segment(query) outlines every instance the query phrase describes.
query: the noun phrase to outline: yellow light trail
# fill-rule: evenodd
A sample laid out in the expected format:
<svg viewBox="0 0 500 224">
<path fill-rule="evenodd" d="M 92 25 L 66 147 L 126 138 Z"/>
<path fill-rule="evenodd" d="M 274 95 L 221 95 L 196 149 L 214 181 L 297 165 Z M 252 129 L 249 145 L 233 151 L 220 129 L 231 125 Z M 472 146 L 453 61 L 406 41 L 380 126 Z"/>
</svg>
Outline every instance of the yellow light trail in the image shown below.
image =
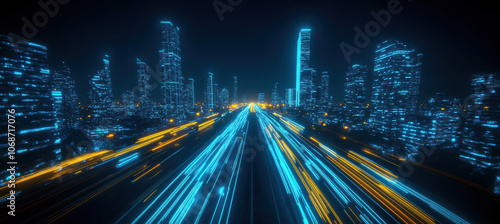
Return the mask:
<svg viewBox="0 0 500 224">
<path fill-rule="evenodd" d="M 390 180 L 397 179 L 398 177 L 389 171 L 370 161 L 351 151 L 348 152 L 348 157 L 353 159 L 358 162 L 366 166 L 372 170 L 385 177 Z"/>
<path fill-rule="evenodd" d="M 104 157 L 101 160 L 103 161 L 120 156 L 127 153 L 143 147 L 152 143 L 158 141 L 164 137 L 163 135 L 159 137 L 158 137 L 142 143 L 138 144 L 132 146 L 117 152 Z"/>
<path fill-rule="evenodd" d="M 402 197 L 397 193 L 387 187 L 383 184 L 348 161 L 340 157 L 334 158 L 327 154 L 327 158 L 337 166 L 367 192 L 403 222 L 406 223 L 435 223 L 433 219 L 425 213 Z"/>
<path fill-rule="evenodd" d="M 218 113 L 214 113 L 216 114 L 213 114 L 209 116 L 206 117 L 206 119 L 210 119 L 220 114 Z"/>
<path fill-rule="evenodd" d="M 186 124 L 176 127 L 170 128 L 166 130 L 155 133 L 141 138 L 135 143 L 138 143 L 143 142 L 153 138 L 155 138 L 161 135 L 167 135 L 165 134 L 175 133 L 183 130 L 189 127 L 197 124 L 197 122 L 193 122 Z"/>
<path fill-rule="evenodd" d="M 376 179 L 347 160 L 334 153 L 335 158 L 331 156 L 332 150 L 324 146 L 317 140 L 311 137 L 312 140 L 319 144 L 319 149 L 323 149 L 322 151 L 326 154 L 327 158 L 337 166 L 367 192 L 392 213 L 402 221 L 405 223 L 435 223 L 433 219 L 414 205 Z M 385 171 L 379 170 L 379 172 L 390 173 L 386 169 Z M 353 152 L 348 152 L 349 155 L 354 156 Z M 377 164 L 369 164 L 373 166 Z"/>
<path fill-rule="evenodd" d="M 176 138 L 168 140 L 168 141 L 161 143 L 156 147 L 151 150 L 151 151 L 155 151 L 156 150 L 172 143 L 187 136 L 189 134 L 187 133 L 185 134 L 180 136 Z"/>
<path fill-rule="evenodd" d="M 30 174 L 28 174 L 19 178 L 16 182 L 18 184 L 41 176 L 47 174 L 58 171 L 60 171 L 65 168 L 81 162 L 87 160 L 89 160 L 93 158 L 101 156 L 110 152 L 112 151 L 110 150 L 102 150 L 100 151 L 86 154 L 61 162 L 61 164 L 55 165 Z M 0 188 L 1 189 L 2 189 L 8 186 L 3 186 L 5 187 Z M 4 184 L 6 183 L 8 182 L 4 182 Z"/>
<path fill-rule="evenodd" d="M 391 164 L 399 167 L 399 165 L 388 160 L 376 154 L 370 150 L 366 149 L 363 149 L 364 152 L 371 155 L 383 160 Z"/>
<path fill-rule="evenodd" d="M 280 148 L 285 154 L 292 165 L 296 173 L 299 177 L 302 183 L 309 195 L 311 201 L 318 214 L 324 222 L 333 223 L 329 216 L 330 213 L 336 218 L 335 223 L 343 223 L 339 217 L 324 195 L 321 191 L 317 186 L 311 177 L 301 163 L 287 145 L 281 138 L 275 129 L 269 124 L 268 129 L 272 134 L 277 143 Z"/>
<path fill-rule="evenodd" d="M 199 131 L 201 131 L 213 124 L 214 124 L 215 120 L 213 119 L 208 121 L 207 121 L 203 123 L 198 126 Z"/>
<path fill-rule="evenodd" d="M 154 190 L 143 202 L 144 203 L 158 190 Z"/>
<path fill-rule="evenodd" d="M 158 164 L 152 168 L 138 177 L 131 182 L 134 182 L 138 180 L 149 173 L 150 172 L 160 166 L 160 164 Z"/>
</svg>

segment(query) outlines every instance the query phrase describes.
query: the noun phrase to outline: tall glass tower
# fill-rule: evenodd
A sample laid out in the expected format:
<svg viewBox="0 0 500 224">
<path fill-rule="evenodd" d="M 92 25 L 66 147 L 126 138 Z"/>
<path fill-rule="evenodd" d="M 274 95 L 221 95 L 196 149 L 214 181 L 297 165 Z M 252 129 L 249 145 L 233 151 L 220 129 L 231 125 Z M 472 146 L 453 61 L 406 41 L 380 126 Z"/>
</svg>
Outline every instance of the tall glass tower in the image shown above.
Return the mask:
<svg viewBox="0 0 500 224">
<path fill-rule="evenodd" d="M 0 123 L 6 130 L 9 124 L 14 125 L 15 129 L 16 147 L 15 161 L 21 165 L 16 169 L 20 172 L 15 175 L 22 175 L 58 163 L 62 159 L 61 150 L 61 143 L 52 94 L 52 87 L 50 81 L 50 73 L 47 58 L 47 50 L 46 46 L 24 41 L 15 42 L 11 37 L 0 35 L 0 98 L 2 102 L 0 107 L 4 116 Z M 5 155 L 0 158 L 0 163 L 4 164 L 8 161 L 7 150 L 7 131 L 0 135 L 5 140 L 0 143 Z M 15 123 L 8 123 L 7 114 L 8 109 L 14 109 Z M 0 174 L 4 181 L 8 174 L 7 169 L 1 169 Z"/>
<path fill-rule="evenodd" d="M 228 89 L 224 88 L 221 91 L 220 95 L 220 99 L 222 107 L 222 108 L 227 107 L 228 107 L 229 103 L 229 93 Z"/>
<path fill-rule="evenodd" d="M 258 93 L 258 103 L 260 104 L 264 104 L 265 102 L 265 94 L 263 93 Z"/>
<path fill-rule="evenodd" d="M 213 73 L 209 72 L 208 75 L 207 84 L 205 94 L 206 100 L 206 105 L 207 109 L 213 109 L 214 107 L 214 103 L 213 80 Z"/>
<path fill-rule="evenodd" d="M 285 92 L 285 105 L 288 107 L 295 107 L 295 102 L 296 98 L 295 96 L 296 92 L 294 88 L 287 88 Z"/>
<path fill-rule="evenodd" d="M 375 54 L 375 58 L 374 75 L 372 97 L 373 111 L 371 115 L 372 132 L 382 134 L 386 140 L 396 137 L 400 123 L 403 121 L 405 116 L 411 112 L 417 109 L 420 82 L 422 59 L 422 54 L 418 53 L 414 50 L 409 48 L 402 42 L 395 40 L 387 40 L 377 46 Z"/>
<path fill-rule="evenodd" d="M 233 104 L 238 104 L 238 99 L 237 94 L 238 90 L 237 85 L 237 76 L 235 76 L 233 77 L 234 85 L 234 89 L 233 100 Z"/>
<path fill-rule="evenodd" d="M 314 106 L 315 102 L 316 89 L 313 82 L 313 79 L 316 78 L 316 71 L 312 68 L 305 68 L 301 73 L 301 75 L 300 96 L 298 97 L 300 102 L 300 106 L 304 106 L 306 108 L 311 108 Z"/>
<path fill-rule="evenodd" d="M 78 126 L 79 115 L 78 104 L 78 99 L 77 94 L 75 88 L 75 82 L 70 76 L 71 70 L 64 62 L 56 68 L 53 73 L 52 79 L 53 95 L 55 94 L 55 91 L 59 91 L 61 94 L 61 105 L 57 111 L 58 120 L 60 121 L 60 129 L 63 133 L 60 134 L 63 135 L 69 133 L 69 130 Z"/>
<path fill-rule="evenodd" d="M 113 105 L 112 98 L 113 98 L 109 62 L 109 56 L 105 55 L 103 62 L 104 68 L 98 71 L 94 74 L 90 76 L 89 110 L 87 130 L 94 144 L 94 151 L 102 149 L 105 143 L 104 138 L 110 131 L 110 125 L 113 111 L 112 110 Z"/>
<path fill-rule="evenodd" d="M 366 109 L 366 91 L 367 69 L 366 65 L 355 64 L 349 67 L 345 77 L 344 88 L 344 96 L 346 125 L 355 130 L 361 130 L 365 121 Z"/>
<path fill-rule="evenodd" d="M 194 79 L 192 78 L 188 78 L 186 89 L 187 89 L 187 104 L 192 110 L 195 106 L 195 102 L 194 85 Z"/>
<path fill-rule="evenodd" d="M 213 95 L 214 107 L 219 107 L 221 103 L 220 100 L 219 88 L 218 84 L 214 83 L 213 86 Z"/>
<path fill-rule="evenodd" d="M 305 69 L 309 68 L 310 56 L 311 31 L 312 29 L 301 29 L 298 39 L 297 44 L 297 50 L 296 73 L 296 106 L 300 106 L 304 104 L 301 100 L 305 97 L 304 94 L 307 94 L 307 91 L 302 91 L 301 89 L 305 84 L 307 86 L 308 80 L 302 78 L 302 73 Z"/>
<path fill-rule="evenodd" d="M 151 96 L 152 86 L 150 82 L 151 76 L 149 73 L 150 67 L 144 62 L 139 59 L 135 59 L 137 60 L 136 64 L 137 68 L 138 80 L 138 97 L 140 109 L 139 110 L 139 114 L 142 118 L 146 118 L 150 116 L 152 112 L 153 108 L 153 101 Z"/>
<path fill-rule="evenodd" d="M 182 93 L 182 82 L 180 81 L 182 76 L 181 69 L 181 52 L 180 43 L 179 28 L 175 26 L 169 21 L 161 21 L 161 48 L 159 52 L 162 81 L 161 87 L 162 89 L 164 104 L 167 113 L 172 114 L 179 114 L 183 112 Z"/>
<path fill-rule="evenodd" d="M 271 98 L 271 102 L 273 105 L 274 106 L 278 104 L 280 104 L 280 102 L 278 90 L 279 83 L 275 83 L 272 93 Z"/>
<path fill-rule="evenodd" d="M 104 55 L 103 62 L 104 68 L 98 71 L 90 77 L 90 88 L 91 86 L 89 97 L 89 107 L 90 115 L 92 119 L 90 119 L 94 125 L 99 123 L 110 118 L 112 111 L 112 99 L 113 97 L 112 92 L 111 77 L 109 63 L 109 55 Z"/>
<path fill-rule="evenodd" d="M 320 84 L 321 88 L 320 99 L 321 103 L 323 106 L 327 106 L 328 105 L 329 95 L 329 81 L 330 77 L 328 71 L 323 71 L 321 77 L 321 82 Z"/>
</svg>

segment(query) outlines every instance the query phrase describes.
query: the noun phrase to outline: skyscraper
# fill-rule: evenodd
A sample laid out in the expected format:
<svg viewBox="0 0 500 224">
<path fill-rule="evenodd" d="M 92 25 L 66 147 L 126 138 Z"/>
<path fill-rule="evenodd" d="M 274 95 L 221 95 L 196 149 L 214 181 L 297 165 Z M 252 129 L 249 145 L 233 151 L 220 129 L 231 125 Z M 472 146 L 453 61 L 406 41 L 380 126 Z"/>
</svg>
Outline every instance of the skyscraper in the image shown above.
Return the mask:
<svg viewBox="0 0 500 224">
<path fill-rule="evenodd" d="M 473 93 L 470 95 L 469 100 L 465 106 L 466 111 L 463 134 L 463 146 L 460 153 L 460 158 L 466 161 L 477 168 L 484 169 L 492 168 L 496 169 L 500 168 L 500 117 L 498 116 L 500 113 L 500 74 L 497 73 L 493 74 L 479 74 L 474 76 L 471 83 L 471 89 Z"/>
<path fill-rule="evenodd" d="M 215 84 L 214 82 L 213 87 L 213 95 L 214 107 L 222 107 L 220 106 L 221 104 L 219 90 L 218 84 Z"/>
<path fill-rule="evenodd" d="M 272 93 L 271 98 L 272 96 L 271 102 L 273 105 L 274 106 L 278 104 L 280 104 L 280 102 L 278 90 L 278 85 L 280 84 L 276 83 L 275 83 Z"/>
<path fill-rule="evenodd" d="M 321 99 L 321 104 L 324 106 L 328 106 L 329 96 L 329 81 L 330 77 L 328 71 L 323 71 L 322 73 L 321 80 L 321 84 L 320 84 L 322 88 L 321 87 L 321 91 L 322 89 L 320 97 Z"/>
<path fill-rule="evenodd" d="M 265 94 L 263 93 L 258 93 L 258 103 L 260 104 L 264 104 L 265 102 Z"/>
<path fill-rule="evenodd" d="M 56 110 L 57 116 L 60 121 L 59 127 L 61 131 L 61 135 L 67 134 L 69 130 L 78 126 L 79 115 L 78 104 L 78 99 L 77 94 L 75 88 L 75 82 L 70 76 L 71 70 L 64 62 L 54 70 L 52 78 L 52 83 L 53 91 L 60 91 L 62 96 L 60 109 Z"/>
<path fill-rule="evenodd" d="M 213 109 L 214 107 L 214 101 L 213 84 L 213 73 L 209 72 L 207 82 L 205 94 L 205 100 L 207 109 Z"/>
<path fill-rule="evenodd" d="M 145 118 L 150 116 L 152 112 L 153 106 L 153 101 L 151 96 L 152 86 L 150 82 L 151 77 L 150 72 L 150 67 L 144 62 L 137 58 L 137 63 L 138 85 L 138 97 L 140 109 L 139 108 L 140 113 L 139 113 L 141 117 Z"/>
<path fill-rule="evenodd" d="M 112 114 L 113 103 L 112 100 L 112 91 L 110 70 L 109 63 L 109 56 L 105 55 L 103 62 L 104 68 L 98 71 L 94 74 L 90 76 L 90 86 L 89 103 L 88 107 L 89 111 L 87 127 L 86 129 L 93 142 L 95 151 L 102 149 L 104 143 L 103 138 L 109 133 Z"/>
<path fill-rule="evenodd" d="M 195 106 L 195 102 L 194 85 L 194 79 L 192 78 L 188 78 L 187 85 L 186 84 L 187 96 L 187 104 L 190 109 L 193 109 Z"/>
<path fill-rule="evenodd" d="M 133 92 L 129 90 L 123 92 L 121 96 L 124 109 L 125 116 L 131 116 L 135 114 L 136 105 Z"/>
<path fill-rule="evenodd" d="M 104 55 L 103 62 L 104 68 L 98 71 L 94 74 L 90 76 L 90 88 L 91 86 L 89 97 L 89 110 L 91 117 L 91 123 L 93 123 L 93 126 L 105 120 L 110 118 L 112 111 L 112 99 L 113 97 L 112 92 L 111 77 L 109 63 L 109 55 Z"/>
<path fill-rule="evenodd" d="M 182 93 L 182 84 L 181 79 L 182 75 L 181 70 L 181 52 L 180 43 L 179 28 L 175 26 L 169 21 L 161 21 L 161 40 L 162 42 L 160 51 L 159 51 L 162 82 L 161 86 L 164 100 L 164 105 L 168 113 L 177 115 L 183 112 Z"/>
<path fill-rule="evenodd" d="M 308 79 L 303 81 L 302 73 L 305 69 L 309 68 L 310 56 L 311 29 L 301 29 L 298 39 L 297 44 L 297 50 L 296 73 L 296 105 L 300 107 L 303 103 L 301 101 L 303 97 L 302 94 L 307 94 L 307 91 L 302 91 L 302 87 L 308 83 Z"/>
<path fill-rule="evenodd" d="M 295 107 L 295 98 L 296 100 L 295 94 L 296 92 L 294 88 L 287 88 L 285 92 L 285 103 L 286 107 Z"/>
<path fill-rule="evenodd" d="M 316 71 L 312 68 L 305 68 L 301 73 L 301 79 L 300 94 L 299 101 L 301 102 L 299 106 L 303 106 L 308 109 L 312 108 L 315 102 L 314 94 L 316 91 L 314 90 L 313 79 L 316 75 Z M 297 101 L 296 104 L 298 104 Z"/>
<path fill-rule="evenodd" d="M 237 82 L 237 76 L 235 76 L 233 77 L 234 83 L 234 87 L 233 100 L 233 104 L 238 104 L 238 99 L 237 94 L 238 90 L 237 85 L 238 87 Z"/>
<path fill-rule="evenodd" d="M 366 114 L 366 91 L 367 69 L 366 65 L 355 64 L 349 67 L 346 73 L 344 85 L 344 93 L 345 113 L 346 125 L 355 130 L 359 130 L 362 129 Z"/>
<path fill-rule="evenodd" d="M 400 122 L 399 132 L 399 136 L 398 140 L 401 142 L 404 147 L 404 157 L 412 161 L 420 159 L 418 154 L 421 147 L 427 147 L 432 144 L 429 138 L 435 134 L 435 130 L 432 126 L 431 117 L 429 117 L 418 115 L 405 116 L 405 120 Z"/>
<path fill-rule="evenodd" d="M 397 135 L 400 122 L 403 121 L 405 116 L 411 112 L 416 110 L 420 83 L 422 54 L 417 53 L 416 51 L 407 47 L 404 43 L 394 40 L 387 40 L 377 46 L 375 54 L 375 61 L 373 87 L 372 97 L 373 111 L 370 118 L 372 127 L 372 133 L 377 133 L 382 135 L 384 139 L 388 140 L 393 138 Z"/>
<path fill-rule="evenodd" d="M 447 96 L 442 93 L 437 93 L 428 100 L 424 110 L 424 115 L 431 118 L 431 129 L 429 130 L 431 134 L 426 141 L 433 145 L 440 145 L 440 148 L 457 148 L 459 141 L 460 124 L 461 124 L 460 118 L 461 108 L 460 99 Z"/>
<path fill-rule="evenodd" d="M 5 129 L 16 129 L 10 133 L 15 134 L 15 161 L 19 164 L 16 175 L 22 175 L 57 163 L 62 160 L 61 143 L 53 102 L 52 93 L 53 89 L 50 82 L 50 72 L 47 60 L 47 50 L 45 46 L 30 42 L 20 41 L 15 42 L 11 37 L 0 35 L 0 97 L 2 101 L 0 107 L 4 116 L 0 123 Z M 6 164 L 8 158 L 7 153 L 8 148 L 6 131 L 1 137 L 6 140 L 0 143 L 5 155 L 0 158 L 0 163 Z M 7 169 L 1 169 L 0 174 L 4 180 L 9 175 Z M 7 113 L 15 117 L 14 123 L 8 121 Z M 12 108 L 14 113 L 8 113 Z M 14 128 L 7 125 L 14 125 Z"/>
<path fill-rule="evenodd" d="M 229 93 L 228 89 L 224 88 L 221 91 L 220 95 L 220 99 L 222 107 L 222 108 L 225 107 L 229 106 Z"/>
</svg>

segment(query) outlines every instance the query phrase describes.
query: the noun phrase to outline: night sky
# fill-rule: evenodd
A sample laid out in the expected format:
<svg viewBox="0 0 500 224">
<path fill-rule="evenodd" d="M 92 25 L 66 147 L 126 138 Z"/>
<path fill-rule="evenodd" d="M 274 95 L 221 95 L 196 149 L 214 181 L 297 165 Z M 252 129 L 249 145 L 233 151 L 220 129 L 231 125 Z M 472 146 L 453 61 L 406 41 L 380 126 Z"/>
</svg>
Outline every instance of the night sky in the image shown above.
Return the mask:
<svg viewBox="0 0 500 224">
<path fill-rule="evenodd" d="M 369 11 L 387 9 L 387 1 L 360 0 L 340 1 L 271 1 L 245 0 L 232 11 L 224 13 L 224 22 L 220 21 L 211 0 L 197 1 L 146 1 L 123 1 L 71 0 L 68 4 L 60 6 L 58 13 L 48 21 L 47 25 L 39 29 L 36 36 L 30 40 L 47 46 L 51 68 L 63 60 L 71 67 L 80 99 L 85 102 L 89 92 L 88 76 L 102 67 L 101 59 L 104 54 L 109 54 L 111 59 L 111 71 L 114 95 L 117 99 L 123 91 L 131 89 L 137 85 L 136 58 L 140 58 L 154 68 L 158 63 L 158 52 L 160 45 L 160 20 L 170 20 L 181 29 L 182 70 L 184 78 L 195 78 L 196 99 L 201 102 L 208 72 L 213 72 L 220 89 L 228 88 L 232 97 L 232 76 L 239 75 L 239 96 L 247 94 L 249 100 L 256 100 L 258 92 L 265 92 L 269 101 L 274 82 L 280 83 L 280 95 L 284 95 L 284 88 L 294 87 L 295 73 L 296 45 L 299 29 L 312 28 L 311 66 L 318 72 L 327 71 L 331 73 L 331 89 L 335 102 L 343 102 L 343 78 L 348 65 L 339 47 L 340 42 L 353 43 L 354 27 L 359 25 L 363 29 L 366 23 L 373 20 Z M 399 39 L 423 54 L 423 67 L 420 96 L 422 100 L 437 92 L 443 92 L 463 99 L 469 92 L 470 78 L 477 72 L 499 72 L 500 47 L 499 16 L 493 1 L 469 1 L 471 5 L 454 1 L 415 1 L 401 0 L 403 12 L 393 16 L 390 24 L 381 31 L 361 53 L 352 57 L 354 63 L 367 64 L 372 71 L 376 45 L 386 39 Z M 34 14 L 42 8 L 34 1 L 9 1 L 9 5 L 3 4 L 0 10 L 1 20 L 1 35 L 13 32 L 21 36 L 22 16 L 31 20 Z M 161 99 L 158 87 L 153 94 L 157 100 Z"/>
</svg>

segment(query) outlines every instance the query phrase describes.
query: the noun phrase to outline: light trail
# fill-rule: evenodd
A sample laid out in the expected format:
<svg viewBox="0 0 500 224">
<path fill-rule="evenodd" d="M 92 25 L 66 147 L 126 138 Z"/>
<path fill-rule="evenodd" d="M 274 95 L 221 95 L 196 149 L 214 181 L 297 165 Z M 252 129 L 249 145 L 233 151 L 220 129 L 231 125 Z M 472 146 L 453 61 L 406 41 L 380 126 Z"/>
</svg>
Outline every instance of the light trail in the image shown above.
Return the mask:
<svg viewBox="0 0 500 224">
<path fill-rule="evenodd" d="M 319 160 L 316 156 L 306 150 L 306 147 L 288 132 L 284 127 L 288 127 L 296 133 L 298 125 L 280 117 L 285 126 L 283 126 L 268 115 L 261 108 L 256 109 L 261 127 L 265 132 L 266 140 L 287 192 L 292 194 L 300 211 L 309 211 L 305 213 L 301 212 L 304 222 L 319 223 L 310 208 L 309 203 L 310 202 L 323 222 L 331 223 L 333 219 L 334 223 L 341 223 L 347 220 L 342 220 L 339 213 L 334 210 L 321 191 L 315 183 L 323 181 L 329 192 L 334 192 L 334 195 L 346 215 L 350 221 L 357 220 L 363 220 L 370 223 L 386 223 L 373 210 L 369 205 L 364 201 L 325 164 Z M 297 174 L 301 180 L 307 179 L 306 183 L 303 183 L 310 200 L 305 200 L 303 192 L 299 186 L 298 182 L 291 171 L 290 164 L 295 168 L 295 164 L 300 164 L 300 172 Z M 302 178 L 300 173 L 306 174 L 308 169 L 314 177 L 314 179 L 308 174 L 308 178 Z M 289 158 L 289 164 L 284 160 L 282 154 L 284 154 Z M 324 207 L 317 201 L 318 197 L 323 200 Z M 314 186 L 315 192 L 311 192 L 309 186 Z M 351 207 L 355 207 L 357 212 L 356 214 Z M 291 147 L 287 146 L 286 141 L 289 143 Z M 304 161 L 304 167 L 300 161 Z"/>
<path fill-rule="evenodd" d="M 311 169 L 315 170 L 318 174 L 322 172 L 317 168 L 321 167 L 325 173 L 333 174 L 333 171 L 321 161 L 321 158 L 326 158 L 346 175 L 381 205 L 401 222 L 408 223 L 434 223 L 437 221 L 428 212 L 434 211 L 455 223 L 469 223 L 458 216 L 435 202 L 398 181 L 398 177 L 380 165 L 358 154 L 351 151 L 346 151 L 347 157 L 360 164 L 361 168 L 353 164 L 353 163 L 342 157 L 333 150 L 312 137 L 309 138 L 317 144 L 317 148 L 323 152 L 322 156 L 315 154 L 316 150 L 310 148 L 310 142 L 299 133 L 294 126 L 290 126 L 289 120 L 275 115 L 288 129 L 292 131 L 290 135 L 282 134 L 290 142 L 296 142 L 291 146 L 305 158 L 312 164 Z M 431 210 L 427 212 L 422 210 L 423 207 L 415 205 L 415 203 L 410 202 L 409 197 L 402 197 L 403 194 L 414 197 L 420 201 L 428 205 Z M 338 183 L 338 178 L 330 179 L 325 175 L 323 179 L 329 183 L 333 180 Z M 341 198 L 345 201 L 350 199 L 337 194 L 337 198 Z M 369 212 L 372 218 L 376 218 L 376 214 Z M 280 129 L 283 133 L 287 133 L 285 129 Z M 336 189 L 332 188 L 332 192 L 337 193 Z M 364 220 L 367 216 L 359 215 Z M 358 204 L 366 204 L 360 200 Z M 367 207 L 366 207 L 367 211 L 374 211 Z M 373 152 L 369 151 L 371 155 L 375 155 Z M 382 220 L 376 219 L 378 221 L 383 222 Z"/>
<path fill-rule="evenodd" d="M 145 209 L 134 219 L 132 223 L 156 223 L 160 222 L 173 223 L 179 223 L 185 220 L 190 220 L 195 223 L 200 222 L 206 222 L 207 218 L 213 222 L 226 222 L 229 218 L 231 207 L 238 178 L 239 170 L 241 165 L 248 124 L 247 118 L 251 107 L 245 107 L 237 116 L 218 136 L 205 147 L 201 151 L 172 181 L 166 182 L 166 186 L 147 201 L 149 203 Z M 204 127 L 209 126 L 211 121 L 199 125 Z M 228 183 L 221 179 L 223 175 Z M 217 199 L 216 203 L 210 199 Z"/>
</svg>

